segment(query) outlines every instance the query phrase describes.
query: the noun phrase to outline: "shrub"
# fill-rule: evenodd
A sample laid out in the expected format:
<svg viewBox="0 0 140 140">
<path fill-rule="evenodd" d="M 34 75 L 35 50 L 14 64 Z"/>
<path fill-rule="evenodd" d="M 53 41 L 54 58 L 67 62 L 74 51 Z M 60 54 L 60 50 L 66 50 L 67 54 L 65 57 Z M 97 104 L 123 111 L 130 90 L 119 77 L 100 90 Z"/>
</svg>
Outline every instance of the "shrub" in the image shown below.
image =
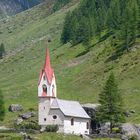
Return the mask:
<svg viewBox="0 0 140 140">
<path fill-rule="evenodd" d="M 119 127 L 114 127 L 113 129 L 112 127 L 112 132 L 115 133 L 120 133 L 120 131 Z"/>
<path fill-rule="evenodd" d="M 46 131 L 49 132 L 57 132 L 59 128 L 58 125 L 47 125 L 46 127 Z"/>
<path fill-rule="evenodd" d="M 27 130 L 31 129 L 36 130 L 40 130 L 42 128 L 36 123 L 30 122 L 26 122 L 17 126 L 14 127 L 17 129 L 29 129 Z"/>
<path fill-rule="evenodd" d="M 137 136 L 136 135 L 132 135 L 128 140 L 138 140 Z"/>
</svg>

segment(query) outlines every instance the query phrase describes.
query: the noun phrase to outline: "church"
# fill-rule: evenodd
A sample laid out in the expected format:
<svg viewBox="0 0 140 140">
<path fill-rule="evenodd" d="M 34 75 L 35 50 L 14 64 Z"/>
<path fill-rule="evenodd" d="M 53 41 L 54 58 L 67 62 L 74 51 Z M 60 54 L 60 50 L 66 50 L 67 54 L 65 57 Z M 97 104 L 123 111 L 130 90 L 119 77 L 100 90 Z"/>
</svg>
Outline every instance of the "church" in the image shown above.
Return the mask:
<svg viewBox="0 0 140 140">
<path fill-rule="evenodd" d="M 38 115 L 39 125 L 43 128 L 44 128 L 48 125 L 58 125 L 59 129 L 58 132 L 68 134 L 74 134 L 78 135 L 83 134 L 89 134 L 90 124 L 90 118 L 89 116 L 82 107 L 80 103 L 78 101 L 74 101 L 59 99 L 57 97 L 57 89 L 55 76 L 54 71 L 51 66 L 49 52 L 48 47 L 46 50 L 46 54 L 45 63 L 43 69 L 41 69 L 38 84 L 38 94 L 39 102 Z"/>
</svg>

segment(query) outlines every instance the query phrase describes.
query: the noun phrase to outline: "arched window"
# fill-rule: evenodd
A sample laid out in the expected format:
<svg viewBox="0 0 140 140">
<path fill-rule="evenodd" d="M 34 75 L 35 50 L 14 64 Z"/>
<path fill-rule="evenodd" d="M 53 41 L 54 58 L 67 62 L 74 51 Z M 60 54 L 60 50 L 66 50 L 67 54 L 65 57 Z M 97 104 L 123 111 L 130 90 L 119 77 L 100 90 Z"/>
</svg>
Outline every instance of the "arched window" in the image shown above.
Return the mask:
<svg viewBox="0 0 140 140">
<path fill-rule="evenodd" d="M 87 129 L 89 129 L 89 123 L 88 121 L 86 125 Z"/>
<path fill-rule="evenodd" d="M 44 121 L 46 121 L 46 118 L 44 118 Z"/>
<path fill-rule="evenodd" d="M 47 93 L 47 86 L 45 84 L 41 87 L 43 88 L 43 92 Z"/>
<path fill-rule="evenodd" d="M 71 125 L 74 125 L 74 118 L 72 118 L 71 121 Z"/>
</svg>

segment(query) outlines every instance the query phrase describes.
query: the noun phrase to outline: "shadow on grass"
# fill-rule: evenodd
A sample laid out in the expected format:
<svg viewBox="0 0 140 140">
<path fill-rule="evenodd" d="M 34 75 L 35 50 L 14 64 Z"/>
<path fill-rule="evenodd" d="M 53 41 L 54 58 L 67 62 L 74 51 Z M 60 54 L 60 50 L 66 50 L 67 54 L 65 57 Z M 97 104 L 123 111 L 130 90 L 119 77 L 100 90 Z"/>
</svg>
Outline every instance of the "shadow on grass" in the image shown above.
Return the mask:
<svg viewBox="0 0 140 140">
<path fill-rule="evenodd" d="M 125 44 L 121 44 L 118 46 L 117 47 L 115 53 L 114 53 L 104 62 L 108 62 L 113 61 L 117 59 L 123 55 L 125 51 L 128 52 L 129 52 L 132 47 L 133 47 L 134 43 L 131 43 L 127 48 Z"/>
<path fill-rule="evenodd" d="M 112 33 L 111 31 L 107 33 L 99 39 L 98 43 L 99 43 L 106 40 L 106 39 L 112 35 L 113 35 L 113 31 Z"/>
<path fill-rule="evenodd" d="M 109 37 L 114 34 L 112 33 L 114 32 L 109 32 L 107 33 L 99 39 L 99 41 L 89 47 L 89 49 L 104 41 Z"/>
<path fill-rule="evenodd" d="M 77 55 L 75 56 L 78 57 L 82 56 L 86 54 L 91 50 L 88 49 L 86 50 L 85 50 Z"/>
</svg>

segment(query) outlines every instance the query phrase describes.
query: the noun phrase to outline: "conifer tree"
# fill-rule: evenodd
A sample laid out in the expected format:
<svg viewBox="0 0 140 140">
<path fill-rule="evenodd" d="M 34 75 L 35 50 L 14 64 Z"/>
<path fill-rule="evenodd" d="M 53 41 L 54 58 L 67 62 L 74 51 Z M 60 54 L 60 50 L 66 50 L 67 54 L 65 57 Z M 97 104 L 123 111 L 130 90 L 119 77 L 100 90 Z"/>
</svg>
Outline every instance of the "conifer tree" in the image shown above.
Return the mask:
<svg viewBox="0 0 140 140">
<path fill-rule="evenodd" d="M 70 39 L 71 35 L 70 37 L 71 31 L 71 16 L 70 12 L 68 12 L 65 18 L 65 20 L 63 30 L 61 36 L 61 42 L 63 43 L 67 43 Z"/>
<path fill-rule="evenodd" d="M 123 104 L 121 95 L 119 91 L 118 92 L 118 87 L 116 83 L 115 78 L 113 73 L 111 73 L 107 81 L 106 82 L 105 86 L 102 93 L 99 94 L 99 102 L 101 105 L 99 108 L 99 115 L 100 121 L 104 123 L 105 122 L 110 122 L 110 132 L 112 132 L 112 129 L 114 125 L 120 122 L 124 122 L 124 121 Z"/>
<path fill-rule="evenodd" d="M 4 54 L 5 54 L 5 48 L 3 43 L 1 43 L 0 48 L 0 59 L 2 59 Z"/>
<path fill-rule="evenodd" d="M 5 116 L 5 111 L 4 104 L 4 100 L 3 95 L 1 89 L 0 92 L 0 121 L 3 121 Z"/>
</svg>

